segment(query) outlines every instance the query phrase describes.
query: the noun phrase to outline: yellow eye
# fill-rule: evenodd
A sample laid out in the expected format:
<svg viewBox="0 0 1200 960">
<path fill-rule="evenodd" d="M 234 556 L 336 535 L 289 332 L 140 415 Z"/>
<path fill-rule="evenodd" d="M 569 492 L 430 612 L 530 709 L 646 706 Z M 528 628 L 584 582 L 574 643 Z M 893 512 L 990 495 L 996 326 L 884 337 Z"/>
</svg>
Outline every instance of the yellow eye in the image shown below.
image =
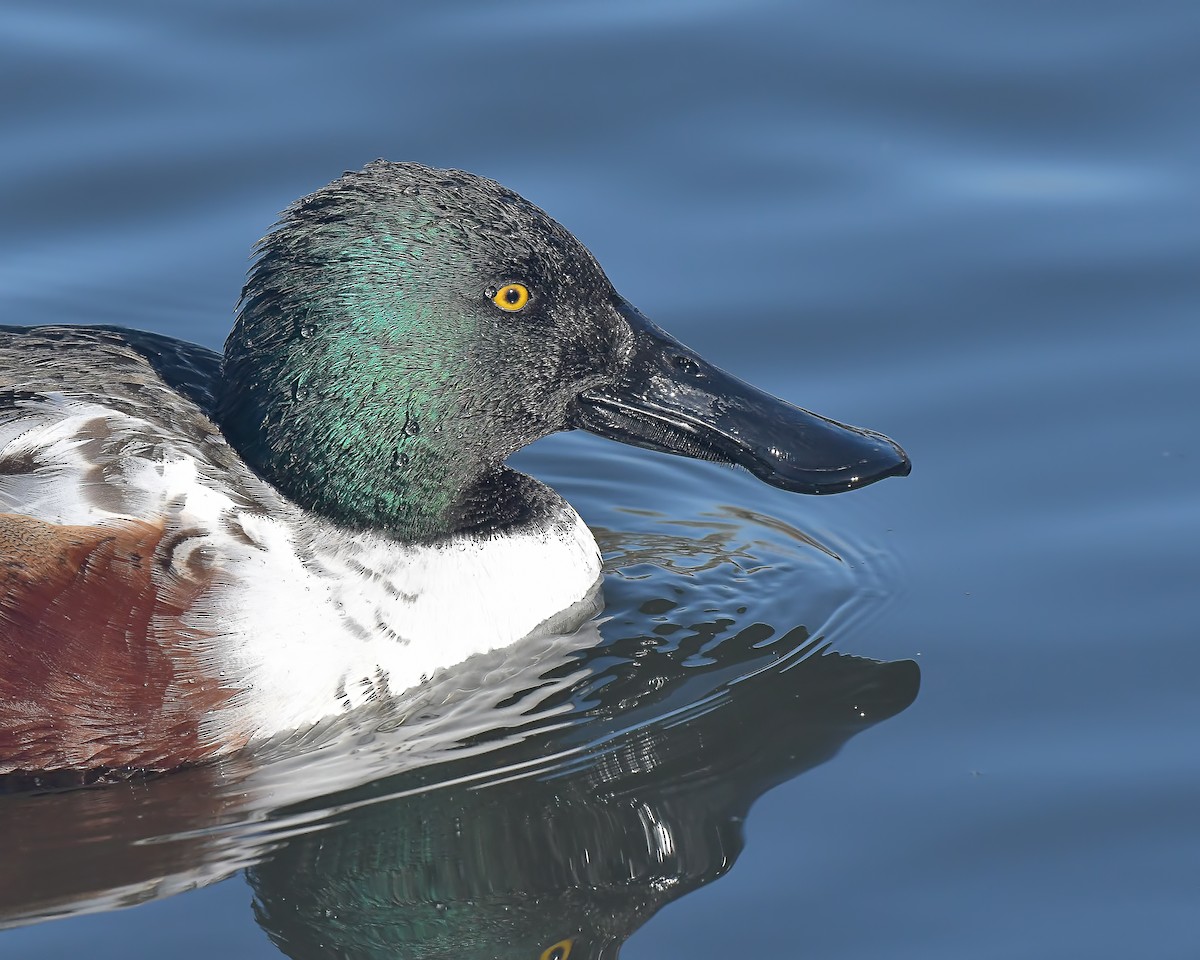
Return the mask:
<svg viewBox="0 0 1200 960">
<path fill-rule="evenodd" d="M 567 938 L 556 943 L 547 948 L 541 955 L 540 960 L 565 960 L 569 957 L 574 940 L 571 938 Z"/>
<path fill-rule="evenodd" d="M 493 302 L 504 311 L 515 312 L 523 308 L 528 302 L 530 298 L 530 293 L 527 287 L 519 283 L 508 283 L 501 287 L 493 297 Z"/>
</svg>

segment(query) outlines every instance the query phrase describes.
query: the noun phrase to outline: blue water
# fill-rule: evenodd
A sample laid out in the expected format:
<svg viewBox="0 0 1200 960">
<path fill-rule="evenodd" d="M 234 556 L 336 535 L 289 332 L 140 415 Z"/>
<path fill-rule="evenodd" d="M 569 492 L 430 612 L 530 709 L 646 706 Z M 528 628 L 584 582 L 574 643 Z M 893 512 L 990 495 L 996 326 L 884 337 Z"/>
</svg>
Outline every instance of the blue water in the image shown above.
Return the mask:
<svg viewBox="0 0 1200 960">
<path fill-rule="evenodd" d="M 460 167 L 501 180 L 546 209 L 591 247 L 623 295 L 714 362 L 803 406 L 895 436 L 914 458 L 913 476 L 836 498 L 796 498 L 733 471 L 568 435 L 537 443 L 516 461 L 563 492 L 597 530 L 609 560 L 607 619 L 587 635 L 470 667 L 412 705 L 408 727 L 331 732 L 323 749 L 283 749 L 149 783 L 54 795 L 0 797 L 0 919 L 0 956 L 535 957 L 565 939 L 580 956 L 1063 957 L 1194 957 L 1200 948 L 1198 639 L 1200 356 L 1200 9 L 1191 3 L 482 3 L 427 5 L 8 1 L 0 17 L 0 323 L 115 322 L 220 346 L 253 244 L 287 202 L 378 156 Z"/>
</svg>

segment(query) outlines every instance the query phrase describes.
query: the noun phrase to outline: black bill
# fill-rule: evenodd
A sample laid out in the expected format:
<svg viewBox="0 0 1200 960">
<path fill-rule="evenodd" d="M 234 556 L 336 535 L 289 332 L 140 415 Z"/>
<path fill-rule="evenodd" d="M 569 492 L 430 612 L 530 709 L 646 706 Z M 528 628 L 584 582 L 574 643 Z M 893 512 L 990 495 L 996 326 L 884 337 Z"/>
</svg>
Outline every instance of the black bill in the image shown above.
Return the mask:
<svg viewBox="0 0 1200 960">
<path fill-rule="evenodd" d="M 572 425 L 610 439 L 658 451 L 740 465 L 768 484 L 793 492 L 822 495 L 854 489 L 890 476 L 907 476 L 912 465 L 899 445 L 879 433 L 833 421 L 776 398 L 715 367 L 661 330 L 626 302 L 619 307 L 634 331 L 632 355 L 619 381 L 582 393 L 577 401 Z"/>
</svg>

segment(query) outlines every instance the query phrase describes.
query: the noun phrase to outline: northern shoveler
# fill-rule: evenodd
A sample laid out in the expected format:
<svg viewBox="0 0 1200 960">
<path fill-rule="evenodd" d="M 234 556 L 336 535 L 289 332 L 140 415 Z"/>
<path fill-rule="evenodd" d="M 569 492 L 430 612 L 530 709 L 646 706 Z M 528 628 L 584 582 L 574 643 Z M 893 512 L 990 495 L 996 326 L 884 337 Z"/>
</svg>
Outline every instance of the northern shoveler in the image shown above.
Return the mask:
<svg viewBox="0 0 1200 960">
<path fill-rule="evenodd" d="M 878 433 L 839 424 L 776 399 L 721 371 L 654 325 L 616 292 L 592 256 L 569 232 L 514 192 L 469 173 L 378 160 L 295 203 L 259 246 L 223 356 L 165 336 L 108 327 L 0 327 L 0 772 L 124 768 L 160 770 L 200 761 L 412 687 L 435 670 L 539 631 L 568 629 L 595 611 L 601 563 L 595 540 L 576 512 L 552 489 L 504 465 L 507 456 L 541 436 L 575 427 L 650 449 L 742 465 L 769 484 L 806 494 L 843 491 L 910 470 L 904 451 Z"/>
</svg>

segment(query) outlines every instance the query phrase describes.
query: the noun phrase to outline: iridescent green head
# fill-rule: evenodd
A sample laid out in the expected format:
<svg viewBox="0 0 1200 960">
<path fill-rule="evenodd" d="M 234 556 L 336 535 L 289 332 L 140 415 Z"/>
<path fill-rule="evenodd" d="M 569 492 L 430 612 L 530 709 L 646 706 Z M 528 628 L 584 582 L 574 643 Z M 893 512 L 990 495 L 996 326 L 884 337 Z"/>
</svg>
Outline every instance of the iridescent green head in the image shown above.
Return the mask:
<svg viewBox="0 0 1200 960">
<path fill-rule="evenodd" d="M 805 493 L 838 492 L 908 470 L 903 451 L 878 434 L 837 424 L 762 393 L 717 369 L 660 330 L 617 294 L 590 253 L 572 235 L 533 205 L 498 184 L 467 173 L 379 161 L 337 180 L 289 208 L 259 248 L 224 355 L 225 392 L 217 415 L 224 433 L 252 468 L 300 506 L 347 526 L 383 529 L 405 540 L 431 540 L 457 531 L 504 526 L 526 508 L 531 486 L 502 465 L 507 456 L 541 436 L 575 426 L 647 448 L 741 464 L 768 483 Z"/>
<path fill-rule="evenodd" d="M 225 354 L 226 400 L 221 411 L 222 428 L 250 465 L 296 502 L 346 525 L 385 528 L 408 540 L 434 537 L 478 520 L 473 499 L 511 453 L 539 437 L 566 427 L 568 406 L 614 361 L 622 333 L 592 304 L 610 302 L 616 294 L 593 258 L 578 241 L 534 206 L 494 182 L 459 172 L 380 161 L 341 178 L 291 207 L 260 247 Z"/>
</svg>

